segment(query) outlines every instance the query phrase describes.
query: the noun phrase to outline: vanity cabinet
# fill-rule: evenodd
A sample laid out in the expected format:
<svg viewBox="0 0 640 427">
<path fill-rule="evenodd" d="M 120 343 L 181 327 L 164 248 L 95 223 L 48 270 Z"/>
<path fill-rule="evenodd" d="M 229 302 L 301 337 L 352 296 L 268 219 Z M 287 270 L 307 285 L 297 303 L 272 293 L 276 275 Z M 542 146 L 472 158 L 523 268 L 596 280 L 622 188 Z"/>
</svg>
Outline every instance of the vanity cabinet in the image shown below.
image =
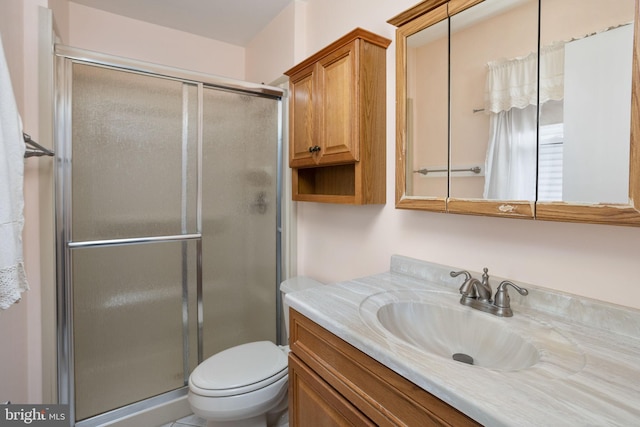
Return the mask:
<svg viewBox="0 0 640 427">
<path fill-rule="evenodd" d="M 286 72 L 289 77 L 289 164 L 292 169 L 293 200 L 359 204 L 385 203 L 386 169 L 385 149 L 386 127 L 386 50 L 390 40 L 358 28 Z"/>
<path fill-rule="evenodd" d="M 334 426 L 480 426 L 480 424 L 394 372 L 292 309 L 290 313 L 289 395 L 290 423 L 291 427 L 303 427 L 311 425 Z"/>
</svg>

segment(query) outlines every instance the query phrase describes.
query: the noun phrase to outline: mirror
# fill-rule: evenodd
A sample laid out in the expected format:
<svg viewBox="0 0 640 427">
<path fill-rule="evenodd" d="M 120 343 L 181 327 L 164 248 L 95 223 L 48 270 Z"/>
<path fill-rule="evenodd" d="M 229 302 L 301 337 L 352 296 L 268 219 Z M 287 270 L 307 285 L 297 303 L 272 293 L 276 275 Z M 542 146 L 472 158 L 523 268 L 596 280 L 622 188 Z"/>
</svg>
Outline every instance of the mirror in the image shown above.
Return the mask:
<svg viewBox="0 0 640 427">
<path fill-rule="evenodd" d="M 407 170 L 407 194 L 414 196 L 428 196 L 445 199 L 448 195 L 448 134 L 449 130 L 448 119 L 449 110 L 448 105 L 448 22 L 443 20 L 407 38 L 407 137 L 412 147 L 408 152 L 408 163 L 413 166 Z"/>
<path fill-rule="evenodd" d="M 546 93 L 540 103 L 539 152 L 540 165 L 538 201 L 563 201 L 575 203 L 590 203 L 627 204 L 629 200 L 629 137 L 631 104 L 633 41 L 633 24 L 635 5 L 634 0 L 590 0 L 588 7 L 584 8 L 584 2 L 575 0 L 542 0 L 541 5 L 541 27 L 540 31 L 541 63 L 553 69 L 557 93 Z M 550 77 L 541 72 L 541 86 L 545 83 L 549 86 Z M 557 162 L 553 166 L 546 162 Z"/>
<path fill-rule="evenodd" d="M 450 93 L 451 129 L 450 148 L 451 152 L 450 197 L 459 199 L 518 200 L 535 202 L 536 182 L 536 116 L 537 86 L 535 81 L 538 47 L 538 0 L 486 0 L 472 7 L 450 15 L 450 62 L 451 78 Z M 517 85 L 509 88 L 506 83 L 512 83 L 514 75 L 521 78 Z M 480 168 L 481 172 L 477 174 L 462 172 L 472 167 Z M 491 83 L 493 91 L 487 95 L 487 87 Z M 521 130 L 514 129 L 515 125 L 522 126 Z"/>
<path fill-rule="evenodd" d="M 640 225 L 640 212 L 632 201 L 640 198 L 638 148 L 633 143 L 638 121 L 637 97 L 630 96 L 637 87 L 631 76 L 638 76 L 638 64 L 634 60 L 634 20 L 638 0 L 427 0 L 390 20 L 397 28 L 397 142 L 396 207 L 458 213 L 633 225 Z"/>
</svg>

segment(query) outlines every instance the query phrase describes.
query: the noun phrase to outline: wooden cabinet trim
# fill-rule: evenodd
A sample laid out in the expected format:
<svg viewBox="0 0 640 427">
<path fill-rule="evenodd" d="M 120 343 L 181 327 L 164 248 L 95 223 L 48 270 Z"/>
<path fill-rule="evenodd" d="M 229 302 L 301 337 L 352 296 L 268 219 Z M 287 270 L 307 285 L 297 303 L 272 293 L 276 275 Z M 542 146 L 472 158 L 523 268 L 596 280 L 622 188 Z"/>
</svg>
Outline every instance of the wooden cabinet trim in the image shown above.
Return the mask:
<svg viewBox="0 0 640 427">
<path fill-rule="evenodd" d="M 390 44 L 391 40 L 361 28 L 357 28 L 329 45 L 287 71 L 283 74 L 291 76 L 304 68 L 315 63 L 328 54 L 345 45 L 357 39 L 363 39 L 373 44 L 386 49 Z"/>
<path fill-rule="evenodd" d="M 450 0 L 426 0 L 403 12 L 388 20 L 387 22 L 397 27 L 404 25 L 417 18 L 448 2 Z"/>
</svg>

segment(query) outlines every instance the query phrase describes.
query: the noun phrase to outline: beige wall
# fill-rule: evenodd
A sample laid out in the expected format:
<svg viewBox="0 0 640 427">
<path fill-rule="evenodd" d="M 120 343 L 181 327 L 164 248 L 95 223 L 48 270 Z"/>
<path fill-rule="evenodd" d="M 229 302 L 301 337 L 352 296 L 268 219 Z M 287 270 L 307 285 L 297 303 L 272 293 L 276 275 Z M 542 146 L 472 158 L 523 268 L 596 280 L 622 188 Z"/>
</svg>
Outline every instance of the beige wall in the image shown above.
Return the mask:
<svg viewBox="0 0 640 427">
<path fill-rule="evenodd" d="M 241 47 L 176 30 L 117 15 L 74 3 L 69 2 L 69 38 L 63 42 L 70 46 L 149 62 L 241 80 L 245 80 L 245 49 Z"/>
<path fill-rule="evenodd" d="M 68 43 L 69 37 L 69 0 L 49 0 L 49 7 L 52 11 L 54 23 L 53 24 L 55 32 L 59 38 L 61 43 Z"/>
<path fill-rule="evenodd" d="M 23 231 L 23 244 L 26 274 L 31 290 L 24 294 L 21 302 L 0 314 L 0 360 L 0 402 L 8 400 L 15 402 L 40 402 L 42 398 L 42 371 L 40 261 L 39 248 L 39 175 L 38 165 L 37 161 L 25 161 L 24 182 L 25 206 L 24 210 L 25 224 Z M 39 141 L 38 42 L 39 6 L 47 6 L 46 0 L 7 0 L 2 2 L 2 14 L 0 14 L 0 30 L 11 75 L 14 92 L 22 119 L 25 132 L 29 133 L 35 141 Z"/>
<path fill-rule="evenodd" d="M 280 68 L 280 64 L 293 63 L 295 45 L 290 41 L 295 40 L 294 34 L 295 26 L 296 2 L 292 2 L 249 44 L 246 50 L 246 80 L 252 82 L 270 84 L 281 78 L 284 70 Z"/>
</svg>

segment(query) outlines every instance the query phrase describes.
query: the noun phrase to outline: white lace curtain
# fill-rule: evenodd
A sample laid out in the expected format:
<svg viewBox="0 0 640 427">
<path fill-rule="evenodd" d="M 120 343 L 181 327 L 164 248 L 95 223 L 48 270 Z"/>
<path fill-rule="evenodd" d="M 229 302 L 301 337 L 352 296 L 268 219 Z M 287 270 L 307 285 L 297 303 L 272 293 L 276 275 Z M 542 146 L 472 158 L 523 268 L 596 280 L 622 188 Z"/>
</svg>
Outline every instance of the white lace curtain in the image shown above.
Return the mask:
<svg viewBox="0 0 640 427">
<path fill-rule="evenodd" d="M 484 199 L 521 200 L 535 200 L 536 178 L 536 129 L 537 105 L 552 100 L 563 100 L 564 44 L 560 43 L 542 49 L 540 53 L 540 80 L 538 96 L 537 62 L 538 58 L 537 53 L 514 59 L 489 62 L 487 75 L 485 109 L 490 115 L 490 135 L 485 166 L 485 184 Z"/>
</svg>

